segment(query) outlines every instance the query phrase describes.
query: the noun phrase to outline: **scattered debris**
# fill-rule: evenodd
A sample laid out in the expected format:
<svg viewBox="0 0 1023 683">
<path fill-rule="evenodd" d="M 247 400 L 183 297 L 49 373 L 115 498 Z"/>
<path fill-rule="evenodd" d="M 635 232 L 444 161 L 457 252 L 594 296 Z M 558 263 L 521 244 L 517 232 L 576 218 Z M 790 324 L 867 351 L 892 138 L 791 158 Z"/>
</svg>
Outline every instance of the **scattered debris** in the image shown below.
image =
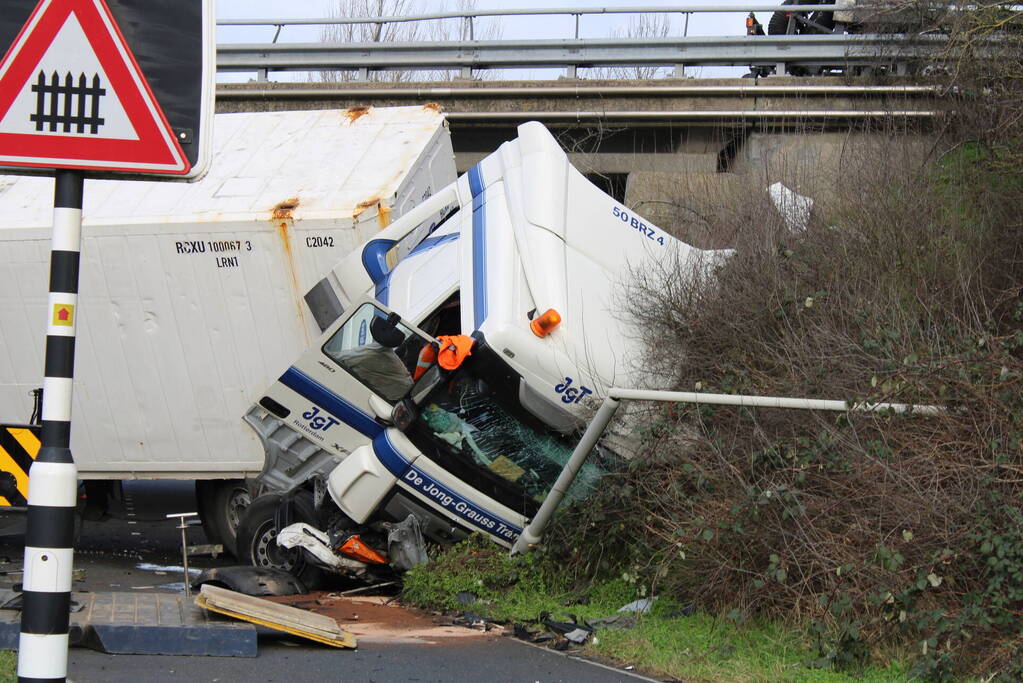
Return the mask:
<svg viewBox="0 0 1023 683">
<path fill-rule="evenodd" d="M 347 596 L 380 588 L 392 586 L 399 583 L 396 581 L 390 581 L 386 582 L 376 584 L 364 586 L 352 589 L 337 593 L 338 596 Z"/>
<path fill-rule="evenodd" d="M 797 194 L 785 186 L 780 181 L 768 186 L 768 194 L 784 221 L 787 229 L 791 232 L 796 233 L 805 231 L 808 225 L 811 211 L 814 202 L 812 198 Z"/>
<path fill-rule="evenodd" d="M 541 623 L 551 631 L 560 636 L 569 643 L 580 645 L 588 641 L 593 635 L 595 630 L 593 626 L 586 622 L 580 623 L 575 614 L 566 613 L 564 616 L 570 619 L 570 621 L 556 621 L 549 618 L 549 615 L 541 615 Z M 562 649 L 568 643 L 561 643 L 562 647 L 558 647 L 559 642 L 555 641 L 555 648 Z"/>
<path fill-rule="evenodd" d="M 196 604 L 206 610 L 213 611 L 234 618 L 288 633 L 335 647 L 355 648 L 357 644 L 353 635 L 341 629 L 333 618 L 211 585 L 205 583 L 196 599 Z"/>
<path fill-rule="evenodd" d="M 347 631 L 359 638 L 378 640 L 394 638 L 425 643 L 438 643 L 492 636 L 501 632 L 501 626 L 491 622 L 477 621 L 475 625 L 460 617 L 453 619 L 449 617 L 440 618 L 387 603 L 389 599 L 384 596 L 340 596 L 335 593 L 317 591 L 304 596 L 269 597 L 268 601 L 290 605 L 332 618 Z"/>
<path fill-rule="evenodd" d="M 188 545 L 186 551 L 188 556 L 201 555 L 209 555 L 215 560 L 218 556 L 218 555 L 224 552 L 224 548 L 222 544 L 200 544 L 196 545 Z"/>
<path fill-rule="evenodd" d="M 655 595 L 654 597 L 640 599 L 623 606 L 616 611 L 622 613 L 645 614 L 649 612 L 653 603 L 657 599 Z"/>
<path fill-rule="evenodd" d="M 226 567 L 212 568 L 202 571 L 192 585 L 192 589 L 199 590 L 202 585 L 212 584 L 251 596 L 279 596 L 309 593 L 307 587 L 294 575 L 284 570 L 243 565 Z"/>
<path fill-rule="evenodd" d="M 389 529 L 388 538 L 388 554 L 391 566 L 400 571 L 406 571 L 414 567 L 429 561 L 424 539 L 419 521 L 414 515 L 410 514 L 400 523 L 386 525 Z"/>
<path fill-rule="evenodd" d="M 135 565 L 136 569 L 148 571 L 168 573 L 179 572 L 183 572 L 184 568 L 183 566 L 166 565 L 161 565 L 145 562 L 140 562 Z M 200 574 L 202 570 L 195 568 L 189 568 L 189 575 Z"/>
<path fill-rule="evenodd" d="M 326 533 L 303 522 L 296 522 L 285 527 L 278 532 L 276 541 L 281 547 L 289 549 L 298 547 L 309 553 L 318 563 L 342 574 L 349 574 L 353 576 L 361 576 L 365 574 L 367 563 L 352 559 L 335 553 L 331 546 L 331 539 Z"/>
<path fill-rule="evenodd" d="M 477 596 L 474 593 L 463 591 L 459 592 L 455 595 L 455 600 L 460 604 L 466 606 L 470 605 L 477 600 Z"/>
<path fill-rule="evenodd" d="M 22 602 L 22 592 L 10 589 L 0 590 L 0 609 L 5 609 L 20 610 Z"/>
</svg>

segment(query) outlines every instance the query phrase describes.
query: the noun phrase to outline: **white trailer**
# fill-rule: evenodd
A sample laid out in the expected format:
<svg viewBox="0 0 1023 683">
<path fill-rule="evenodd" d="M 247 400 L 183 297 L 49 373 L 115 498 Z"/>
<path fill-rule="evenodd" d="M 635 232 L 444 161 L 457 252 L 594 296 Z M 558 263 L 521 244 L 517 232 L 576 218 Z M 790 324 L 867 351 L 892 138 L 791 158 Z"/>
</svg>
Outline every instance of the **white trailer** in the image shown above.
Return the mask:
<svg viewBox="0 0 1023 683">
<path fill-rule="evenodd" d="M 213 164 L 207 176 L 193 184 L 86 180 L 73 417 L 72 449 L 81 479 L 113 481 L 132 478 L 216 479 L 221 484 L 199 486 L 208 529 L 231 545 L 236 514 L 251 493 L 236 480 L 258 474 L 265 464 L 261 442 L 241 418 L 262 393 L 341 311 L 332 292 L 317 283 L 341 258 L 456 177 L 447 123 L 435 105 L 409 107 L 287 112 L 219 114 L 214 117 Z M 0 422 L 27 422 L 32 408 L 32 390 L 41 385 L 54 182 L 49 178 L 0 176 Z"/>
</svg>

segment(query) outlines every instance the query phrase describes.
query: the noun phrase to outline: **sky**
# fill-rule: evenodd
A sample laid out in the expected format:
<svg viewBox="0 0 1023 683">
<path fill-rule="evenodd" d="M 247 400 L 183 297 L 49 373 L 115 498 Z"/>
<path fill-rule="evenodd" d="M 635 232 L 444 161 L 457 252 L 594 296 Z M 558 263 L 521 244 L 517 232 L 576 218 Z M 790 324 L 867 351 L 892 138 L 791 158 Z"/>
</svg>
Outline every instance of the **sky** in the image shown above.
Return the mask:
<svg viewBox="0 0 1023 683">
<path fill-rule="evenodd" d="M 329 17 L 331 8 L 338 5 L 339 0 L 216 0 L 217 19 L 258 18 L 310 18 Z M 532 8 L 662 6 L 735 4 L 740 10 L 744 5 L 731 0 L 593 0 L 477 0 L 477 9 L 509 9 Z M 502 38 L 571 38 L 574 34 L 574 20 L 571 16 L 514 17 L 501 17 Z M 744 35 L 746 11 L 732 13 L 694 13 L 689 17 L 688 35 Z M 580 37 L 601 37 L 610 35 L 612 31 L 624 29 L 629 23 L 630 15 L 593 15 L 581 17 Z M 270 26 L 250 27 L 218 27 L 218 42 L 271 42 L 276 28 Z M 318 26 L 287 26 L 281 32 L 278 42 L 319 42 L 320 36 Z M 248 80 L 249 75 L 218 75 L 219 82 Z M 681 36 L 684 20 L 681 15 L 674 15 L 673 26 Z M 424 13 L 436 7 L 434 2 L 419 2 Z M 276 80 L 296 80 L 295 76 L 280 74 L 271 77 Z M 550 77 L 542 73 L 550 70 L 536 70 L 532 77 Z M 769 13 L 764 12 L 758 17 L 766 25 Z"/>
</svg>

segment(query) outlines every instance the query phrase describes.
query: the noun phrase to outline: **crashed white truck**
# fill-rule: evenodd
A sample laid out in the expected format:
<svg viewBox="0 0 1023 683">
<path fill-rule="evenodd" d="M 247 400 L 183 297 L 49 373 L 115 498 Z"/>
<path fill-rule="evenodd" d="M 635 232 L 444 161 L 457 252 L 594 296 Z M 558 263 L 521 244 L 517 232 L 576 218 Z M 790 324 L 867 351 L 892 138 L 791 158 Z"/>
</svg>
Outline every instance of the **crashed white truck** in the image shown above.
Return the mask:
<svg viewBox="0 0 1023 683">
<path fill-rule="evenodd" d="M 261 480 L 270 492 L 255 499 L 242 518 L 238 539 L 239 554 L 257 566 L 283 568 L 311 582 L 324 571 L 367 579 L 425 561 L 425 541 L 449 543 L 479 531 L 505 547 L 512 546 L 562 473 L 586 419 L 609 387 L 628 387 L 642 382 L 642 348 L 626 314 L 632 274 L 656 263 L 677 263 L 682 270 L 713 268 L 728 252 L 701 251 L 676 240 L 597 188 L 574 168 L 547 129 L 535 121 L 518 127 L 518 136 L 349 255 L 324 277 L 320 287 L 345 312 L 272 384 L 245 417 L 267 449 Z M 575 477 L 567 499 L 583 497 L 616 449 L 605 443 Z"/>
<path fill-rule="evenodd" d="M 256 491 L 245 482 L 264 468 L 263 447 L 240 417 L 287 363 L 304 350 L 338 314 L 317 285 L 326 271 L 367 239 L 457 177 L 446 118 L 433 106 L 315 111 L 216 114 L 213 125 L 213 164 L 207 176 L 192 184 L 87 179 L 85 186 L 80 301 L 71 447 L 88 495 L 88 514 L 98 516 L 123 479 L 167 478 L 195 480 L 206 533 L 232 551 L 240 514 Z M 39 445 L 30 417 L 42 374 L 53 191 L 52 178 L 0 176 L 0 422 L 23 424 L 0 426 L 0 511 L 3 519 L 23 524 L 29 465 Z"/>
</svg>

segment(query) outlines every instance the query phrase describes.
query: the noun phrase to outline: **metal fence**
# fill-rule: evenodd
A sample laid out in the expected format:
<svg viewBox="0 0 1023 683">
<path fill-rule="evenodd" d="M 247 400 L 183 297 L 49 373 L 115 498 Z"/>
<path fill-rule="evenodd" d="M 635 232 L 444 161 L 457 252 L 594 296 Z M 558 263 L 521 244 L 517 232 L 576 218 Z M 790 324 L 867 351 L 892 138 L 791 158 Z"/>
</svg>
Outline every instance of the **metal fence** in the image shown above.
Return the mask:
<svg viewBox="0 0 1023 683">
<path fill-rule="evenodd" d="M 738 36 L 689 36 L 689 21 L 692 16 L 715 13 L 756 12 L 818 13 L 850 8 L 842 4 L 760 5 L 691 5 L 636 7 L 554 8 L 481 10 L 396 16 L 290 19 L 220 19 L 218 27 L 265 26 L 276 29 L 269 43 L 220 43 L 217 52 L 218 72 L 251 72 L 264 81 L 273 72 L 332 72 L 346 74 L 345 80 L 368 80 L 373 73 L 386 71 L 441 72 L 441 78 L 457 75 L 468 79 L 486 70 L 551 68 L 562 69 L 568 78 L 578 78 L 580 69 L 608 67 L 669 67 L 670 75 L 684 76 L 686 66 L 751 66 L 763 73 L 821 73 L 837 70 L 883 69 L 898 73 L 906 71 L 912 64 L 937 58 L 944 44 L 940 36 L 848 35 L 839 30 L 830 35 L 744 35 L 744 27 L 736 25 Z M 376 37 L 390 23 L 460 21 L 460 32 L 467 40 L 333 43 L 323 42 L 279 42 L 289 27 L 316 26 L 373 25 Z M 676 15 L 683 18 L 678 36 L 622 38 L 580 38 L 581 23 L 590 15 L 631 15 Z M 478 19 L 514 16 L 561 16 L 573 19 L 574 36 L 554 39 L 476 40 Z"/>
</svg>

